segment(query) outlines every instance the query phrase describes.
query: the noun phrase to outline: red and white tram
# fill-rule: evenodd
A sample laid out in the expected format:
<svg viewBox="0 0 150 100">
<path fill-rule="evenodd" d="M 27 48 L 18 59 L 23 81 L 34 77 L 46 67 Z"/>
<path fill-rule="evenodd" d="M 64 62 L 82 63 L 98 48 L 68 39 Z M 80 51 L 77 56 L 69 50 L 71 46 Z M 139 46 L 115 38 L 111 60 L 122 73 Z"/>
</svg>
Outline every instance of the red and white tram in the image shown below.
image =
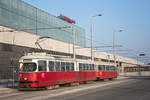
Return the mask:
<svg viewBox="0 0 150 100">
<path fill-rule="evenodd" d="M 104 71 L 103 69 L 104 65 L 97 65 L 88 60 L 77 60 L 75 63 L 72 59 L 64 58 L 60 58 L 48 55 L 49 54 L 43 53 L 30 53 L 26 56 L 23 56 L 20 60 L 20 71 L 21 69 L 20 76 L 20 88 L 31 88 L 46 87 L 57 86 L 61 84 L 73 83 L 77 83 L 90 81 L 98 79 L 102 79 L 109 78 L 109 79 L 116 78 L 117 76 L 117 72 L 113 66 L 108 66 L 110 67 L 105 66 Z"/>
<path fill-rule="evenodd" d="M 110 79 L 117 78 L 118 74 L 116 68 L 112 65 L 106 65 L 100 64 L 102 65 L 99 64 L 97 65 L 96 66 L 96 78 L 97 80 L 104 79 Z"/>
</svg>

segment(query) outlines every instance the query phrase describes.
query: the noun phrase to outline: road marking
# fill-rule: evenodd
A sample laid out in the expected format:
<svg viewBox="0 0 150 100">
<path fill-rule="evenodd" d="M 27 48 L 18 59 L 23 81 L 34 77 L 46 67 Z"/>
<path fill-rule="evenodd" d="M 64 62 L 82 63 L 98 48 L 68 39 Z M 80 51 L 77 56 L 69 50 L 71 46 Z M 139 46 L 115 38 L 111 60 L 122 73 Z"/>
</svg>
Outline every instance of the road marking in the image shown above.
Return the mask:
<svg viewBox="0 0 150 100">
<path fill-rule="evenodd" d="M 70 90 L 67 90 L 60 93 L 55 94 L 43 95 L 35 96 L 30 98 L 22 99 L 25 100 L 36 100 L 49 99 L 47 98 L 58 96 L 67 94 L 72 93 L 74 93 L 85 90 L 92 89 L 100 87 L 102 87 L 114 84 L 119 84 L 123 82 L 130 81 L 128 80 L 122 80 L 124 81 L 119 81 L 115 82 L 107 83 L 94 86 L 87 87 Z"/>
<path fill-rule="evenodd" d="M 13 94 L 8 94 L 0 96 L 0 98 L 8 97 L 11 96 L 23 94 L 24 93 L 11 93 Z"/>
</svg>

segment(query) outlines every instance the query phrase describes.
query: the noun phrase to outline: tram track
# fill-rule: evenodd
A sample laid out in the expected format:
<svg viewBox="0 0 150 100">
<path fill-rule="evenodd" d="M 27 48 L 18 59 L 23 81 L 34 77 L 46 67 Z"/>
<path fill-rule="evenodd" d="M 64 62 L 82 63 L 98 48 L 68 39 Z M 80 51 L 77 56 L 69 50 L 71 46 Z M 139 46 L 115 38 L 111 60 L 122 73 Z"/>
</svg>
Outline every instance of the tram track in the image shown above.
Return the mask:
<svg viewBox="0 0 150 100">
<path fill-rule="evenodd" d="M 46 98 L 52 97 L 59 96 L 71 93 L 75 93 L 78 92 L 92 89 L 101 87 L 108 86 L 114 84 L 121 84 L 119 83 L 130 81 L 128 80 L 122 79 L 118 79 L 114 81 L 103 82 L 99 81 L 96 81 L 91 84 L 82 84 L 78 86 L 68 87 L 62 87 L 58 89 L 47 90 L 35 91 L 19 91 L 12 93 L 0 95 L 0 100 L 21 100 L 19 99 L 26 100 L 39 100 L 43 98 L 43 97 Z"/>
</svg>

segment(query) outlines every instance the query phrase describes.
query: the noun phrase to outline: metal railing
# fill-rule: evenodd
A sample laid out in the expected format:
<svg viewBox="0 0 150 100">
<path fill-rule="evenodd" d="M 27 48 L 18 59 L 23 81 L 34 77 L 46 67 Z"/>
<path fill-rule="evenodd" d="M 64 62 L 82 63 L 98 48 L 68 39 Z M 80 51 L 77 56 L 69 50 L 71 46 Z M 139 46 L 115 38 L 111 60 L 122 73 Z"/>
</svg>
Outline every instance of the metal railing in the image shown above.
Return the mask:
<svg viewBox="0 0 150 100">
<path fill-rule="evenodd" d="M 0 87 L 13 87 L 13 88 L 18 86 L 19 80 L 19 71 L 17 69 L 13 70 L 12 69 L 8 71 L 0 71 Z"/>
<path fill-rule="evenodd" d="M 124 72 L 137 72 L 146 71 L 150 71 L 150 67 L 146 66 L 136 66 L 134 67 L 126 67 L 124 68 Z"/>
</svg>

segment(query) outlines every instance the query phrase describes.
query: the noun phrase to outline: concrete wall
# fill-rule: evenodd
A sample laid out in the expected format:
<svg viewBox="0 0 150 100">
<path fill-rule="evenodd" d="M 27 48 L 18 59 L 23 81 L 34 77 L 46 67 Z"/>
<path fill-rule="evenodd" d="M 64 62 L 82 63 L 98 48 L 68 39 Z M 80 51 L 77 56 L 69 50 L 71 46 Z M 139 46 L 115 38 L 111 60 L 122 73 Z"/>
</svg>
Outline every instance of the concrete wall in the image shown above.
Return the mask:
<svg viewBox="0 0 150 100">
<path fill-rule="evenodd" d="M 33 34 L 20 31 L 15 31 L 17 32 L 1 32 L 0 37 L 0 43 L 4 43 L 13 45 L 14 44 L 19 46 L 23 46 L 33 48 L 37 48 L 35 44 L 36 40 L 41 36 Z M 58 52 L 71 53 L 73 52 L 73 45 L 68 43 L 62 42 L 57 40 L 51 39 L 44 39 L 46 40 L 41 43 L 40 43 L 43 49 L 47 50 L 58 51 Z M 80 46 L 77 46 L 76 44 L 75 49 L 76 47 L 75 52 L 78 55 L 86 56 L 90 57 L 91 55 L 91 53 L 90 48 L 84 48 Z M 105 52 L 102 52 L 94 51 L 94 56 L 97 58 L 104 59 L 108 59 L 108 54 L 109 56 L 109 60 L 113 60 L 113 55 Z M 128 64 L 133 65 L 137 64 L 137 61 L 133 59 L 123 57 L 119 56 L 116 56 L 117 60 L 123 63 L 127 63 Z M 10 30 L 10 28 L 7 28 L 2 26 L 1 25 L 0 30 Z M 138 62 L 138 64 L 142 64 L 144 63 Z"/>
</svg>

